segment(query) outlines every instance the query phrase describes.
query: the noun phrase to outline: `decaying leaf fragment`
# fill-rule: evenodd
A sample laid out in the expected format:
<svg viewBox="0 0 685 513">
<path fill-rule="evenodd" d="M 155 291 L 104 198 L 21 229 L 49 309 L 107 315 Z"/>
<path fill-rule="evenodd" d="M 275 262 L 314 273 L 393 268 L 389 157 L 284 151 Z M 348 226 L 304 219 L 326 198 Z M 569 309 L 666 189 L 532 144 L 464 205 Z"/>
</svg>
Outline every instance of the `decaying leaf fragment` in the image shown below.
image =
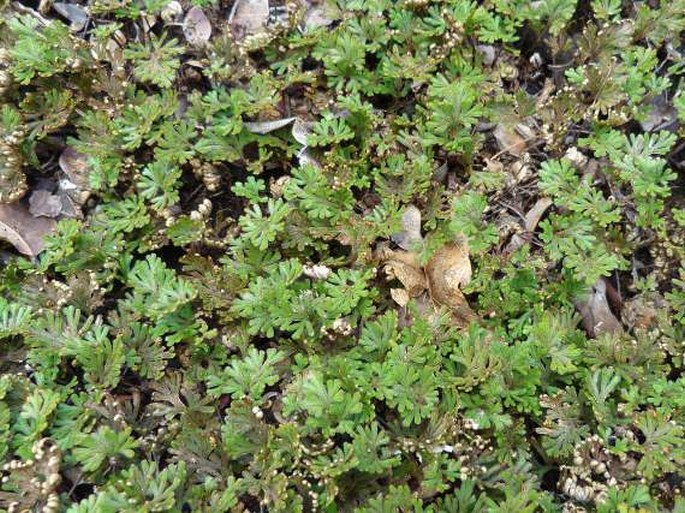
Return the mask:
<svg viewBox="0 0 685 513">
<path fill-rule="evenodd" d="M 87 158 L 84 154 L 78 152 L 71 147 L 67 147 L 63 151 L 59 158 L 59 165 L 61 169 L 67 176 L 70 181 L 78 188 L 84 190 L 88 190 L 90 185 L 89 181 L 90 169 Z"/>
<path fill-rule="evenodd" d="M 294 120 L 292 129 L 292 133 L 293 137 L 297 142 L 303 146 L 307 147 L 307 140 L 312 130 L 314 123 L 304 121 L 298 118 Z"/>
<path fill-rule="evenodd" d="M 277 120 L 269 121 L 245 122 L 243 124 L 250 132 L 258 134 L 266 134 L 274 131 L 284 127 L 296 120 L 296 117 L 290 117 Z"/>
<path fill-rule="evenodd" d="M 31 195 L 29 199 L 29 212 L 35 217 L 46 217 L 53 218 L 58 216 L 62 210 L 62 202 L 59 196 L 51 194 L 49 191 L 43 190 L 36 190 Z"/>
<path fill-rule="evenodd" d="M 402 288 L 391 288 L 390 291 L 391 298 L 401 307 L 404 308 L 409 303 L 410 299 L 409 295 L 406 289 Z"/>
<path fill-rule="evenodd" d="M 212 27 L 207 17 L 204 12 L 200 7 L 194 6 L 189 10 L 184 19 L 183 26 L 183 32 L 186 39 L 190 44 L 196 46 L 204 44 L 210 39 L 212 32 Z"/>
<path fill-rule="evenodd" d="M 15 204 L 8 205 L 0 205 L 0 239 L 6 240 L 16 248 L 19 252 L 32 258 L 39 254 L 44 247 L 44 238 L 55 230 L 56 223 L 53 219 L 32 216 L 27 209 L 22 206 Z"/>
<path fill-rule="evenodd" d="M 268 0 L 236 0 L 229 16 L 228 23 L 236 36 L 239 39 L 262 32 L 266 27 L 269 16 L 269 5 Z"/>
<path fill-rule="evenodd" d="M 419 298 L 427 289 L 435 311 L 441 307 L 447 307 L 452 313 L 459 324 L 466 324 L 473 317 L 473 313 L 460 287 L 470 281 L 472 271 L 469 255 L 468 244 L 464 239 L 447 244 L 436 251 L 424 269 L 420 265 L 417 255 L 411 251 L 399 251 L 385 250 L 379 255 L 384 261 L 386 274 L 391 278 L 396 279 L 403 285 L 403 289 L 397 288 L 391 289 L 391 296 L 396 303 L 404 308 L 411 298 Z"/>
<path fill-rule="evenodd" d="M 601 277 L 592 287 L 587 295 L 574 301 L 576 307 L 582 317 L 582 323 L 589 336 L 595 338 L 605 333 L 622 333 L 623 329 L 621 324 L 611 311 L 609 305 L 607 298 L 606 284 Z"/>
<path fill-rule="evenodd" d="M 293 124 L 291 132 L 294 140 L 303 146 L 298 152 L 296 156 L 300 165 L 311 165 L 320 169 L 321 166 L 315 157 L 310 152 L 307 144 L 307 140 L 315 123 L 300 120 L 299 118 L 295 118 Z"/>
<path fill-rule="evenodd" d="M 410 298 L 416 297 L 428 288 L 428 283 L 424 272 L 419 263 L 416 253 L 405 251 L 392 251 L 390 250 L 386 252 L 385 270 L 387 275 L 391 278 L 395 278 L 401 282 Z"/>
<path fill-rule="evenodd" d="M 468 245 L 465 239 L 454 243 L 450 243 L 437 250 L 426 266 L 426 271 L 431 297 L 436 303 L 446 306 L 456 313 L 462 316 L 470 316 L 471 310 L 460 288 L 470 281 L 472 273 Z"/>
<path fill-rule="evenodd" d="M 62 203 L 62 214 L 69 217 L 82 217 L 81 206 L 87 201 L 91 194 L 89 179 L 90 175 L 90 167 L 86 156 L 67 146 L 60 156 L 59 161 L 59 165 L 66 177 L 60 180 L 57 194 L 60 198 Z"/>
</svg>

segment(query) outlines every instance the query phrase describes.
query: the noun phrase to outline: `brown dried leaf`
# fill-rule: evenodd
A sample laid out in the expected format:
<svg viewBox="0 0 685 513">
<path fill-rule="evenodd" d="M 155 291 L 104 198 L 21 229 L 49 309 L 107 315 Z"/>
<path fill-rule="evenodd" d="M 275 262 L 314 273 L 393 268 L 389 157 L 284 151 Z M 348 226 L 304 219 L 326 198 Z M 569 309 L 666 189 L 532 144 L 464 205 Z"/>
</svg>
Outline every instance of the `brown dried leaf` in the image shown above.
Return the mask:
<svg viewBox="0 0 685 513">
<path fill-rule="evenodd" d="M 526 214 L 525 219 L 525 227 L 526 231 L 530 232 L 534 231 L 538 224 L 542 216 L 546 211 L 553 203 L 551 199 L 547 198 L 540 198 Z"/>
<path fill-rule="evenodd" d="M 44 190 L 36 190 L 31 195 L 29 199 L 29 212 L 35 217 L 48 217 L 53 218 L 58 216 L 62 210 L 62 202 L 58 196 L 52 194 L 48 191 Z"/>
<path fill-rule="evenodd" d="M 401 307 L 405 307 L 409 303 L 410 299 L 409 295 L 406 289 L 402 288 L 390 288 L 390 294 L 393 300 Z"/>
<path fill-rule="evenodd" d="M 290 117 L 277 120 L 269 121 L 247 122 L 242 123 L 250 132 L 258 134 L 266 134 L 274 131 L 284 127 L 296 120 L 296 117 Z"/>
<path fill-rule="evenodd" d="M 59 165 L 62 170 L 68 177 L 71 182 L 79 188 L 85 190 L 90 190 L 90 185 L 89 179 L 90 173 L 90 165 L 89 167 L 87 156 L 72 149 L 74 148 L 66 147 L 60 156 L 59 161 Z"/>
<path fill-rule="evenodd" d="M 517 125 L 500 123 L 495 128 L 493 134 L 499 146 L 501 152 L 508 152 L 513 155 L 518 156 L 522 154 L 526 150 L 527 144 L 527 139 L 519 133 Z"/>
<path fill-rule="evenodd" d="M 200 7 L 194 6 L 187 13 L 184 19 L 183 26 L 183 32 L 186 39 L 191 45 L 198 46 L 204 44 L 210 39 L 212 32 L 212 27 L 207 17 L 204 12 Z"/>
<path fill-rule="evenodd" d="M 418 295 L 427 288 L 427 284 L 426 277 L 420 265 L 415 253 L 403 251 L 393 251 L 389 250 L 386 252 L 385 269 L 386 273 L 391 277 L 399 280 L 405 288 L 409 297 L 414 297 Z"/>
<path fill-rule="evenodd" d="M 32 258 L 39 254 L 42 250 L 44 246 L 44 238 L 55 230 L 56 223 L 54 220 L 43 217 L 33 217 L 26 208 L 16 204 L 9 205 L 0 205 L 0 239 L 4 239 L 13 245 L 19 252 Z"/>
<path fill-rule="evenodd" d="M 65 217 L 76 218 L 83 218 L 83 214 L 80 207 L 68 193 L 68 192 L 60 188 L 57 193 L 61 203 L 61 215 Z"/>
<path fill-rule="evenodd" d="M 588 294 L 584 297 L 576 299 L 574 303 L 582 318 L 582 323 L 589 336 L 595 338 L 604 333 L 623 333 L 622 325 L 610 310 L 607 298 L 606 285 L 601 277 L 592 287 Z"/>
<path fill-rule="evenodd" d="M 470 313 L 471 310 L 462 292 L 460 287 L 470 281 L 472 272 L 469 256 L 469 249 L 466 240 L 448 244 L 437 250 L 426 266 L 426 271 L 431 297 L 437 304 L 446 306 L 456 313 Z"/>
<path fill-rule="evenodd" d="M 268 0 L 236 0 L 229 16 L 228 23 L 238 38 L 241 38 L 259 33 L 265 29 L 269 15 L 269 5 Z"/>
<path fill-rule="evenodd" d="M 393 251 L 382 247 L 376 255 L 385 262 L 384 271 L 392 278 L 398 279 L 405 289 L 391 289 L 391 297 L 400 307 L 405 307 L 411 299 L 425 298 L 421 303 L 425 305 L 426 315 L 431 315 L 440 311 L 440 307 L 448 307 L 456 323 L 463 326 L 473 320 L 474 314 L 460 289 L 461 285 L 468 283 L 471 277 L 471 266 L 468 254 L 468 246 L 465 240 L 448 244 L 434 253 L 424 272 L 415 253 L 408 251 Z M 429 297 L 424 293 L 428 289 Z"/>
</svg>

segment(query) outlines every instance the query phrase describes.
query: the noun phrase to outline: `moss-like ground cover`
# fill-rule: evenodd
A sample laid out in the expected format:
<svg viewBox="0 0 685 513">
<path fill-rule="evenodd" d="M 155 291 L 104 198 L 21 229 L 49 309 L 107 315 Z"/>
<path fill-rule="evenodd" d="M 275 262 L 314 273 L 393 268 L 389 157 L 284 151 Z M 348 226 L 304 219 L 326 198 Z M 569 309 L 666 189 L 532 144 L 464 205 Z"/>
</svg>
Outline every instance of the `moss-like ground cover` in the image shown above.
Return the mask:
<svg viewBox="0 0 685 513">
<path fill-rule="evenodd" d="M 685 0 L 585 0 L 286 0 L 97 0 L 80 2 L 0 2 L 0 512 L 357 512 L 684 512 L 685 463 L 685 92 Z"/>
</svg>

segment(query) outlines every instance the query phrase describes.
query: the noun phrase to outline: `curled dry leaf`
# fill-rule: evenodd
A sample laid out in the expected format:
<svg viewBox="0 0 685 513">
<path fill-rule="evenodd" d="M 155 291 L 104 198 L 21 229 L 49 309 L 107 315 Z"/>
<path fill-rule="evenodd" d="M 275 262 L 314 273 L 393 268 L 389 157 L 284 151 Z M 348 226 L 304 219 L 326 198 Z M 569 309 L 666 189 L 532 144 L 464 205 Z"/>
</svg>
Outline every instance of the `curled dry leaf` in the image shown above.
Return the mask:
<svg viewBox="0 0 685 513">
<path fill-rule="evenodd" d="M 270 193 L 274 198 L 278 198 L 282 197 L 286 187 L 289 182 L 290 182 L 291 178 L 289 175 L 284 175 L 275 180 L 270 181 L 269 189 Z"/>
<path fill-rule="evenodd" d="M 576 307 L 582 317 L 582 324 L 589 336 L 595 338 L 605 333 L 619 333 L 624 332 L 621 324 L 611 311 L 607 298 L 606 284 L 601 277 L 592 287 L 587 295 L 574 301 Z"/>
<path fill-rule="evenodd" d="M 183 24 L 183 32 L 186 39 L 191 45 L 198 46 L 204 44 L 210 39 L 212 32 L 212 27 L 207 17 L 204 12 L 200 7 L 194 6 L 186 14 Z"/>
<path fill-rule="evenodd" d="M 520 159 L 508 167 L 505 177 L 505 182 L 508 187 L 511 187 L 527 180 L 533 176 L 534 172 L 531 166 L 524 162 L 524 159 Z"/>
<path fill-rule="evenodd" d="M 579 169 L 582 169 L 588 164 L 589 158 L 581 152 L 579 151 L 577 147 L 569 147 L 564 156 L 571 161 L 574 166 Z"/>
<path fill-rule="evenodd" d="M 243 124 L 250 132 L 263 135 L 274 131 L 284 127 L 296 120 L 296 117 L 290 117 L 277 120 L 270 121 L 248 122 L 244 122 Z"/>
<path fill-rule="evenodd" d="M 80 205 L 75 202 L 69 194 L 68 192 L 61 188 L 57 191 L 57 195 L 61 203 L 61 210 L 60 214 L 64 217 L 71 218 L 83 218 L 83 214 Z"/>
<path fill-rule="evenodd" d="M 389 277 L 398 279 L 404 287 L 409 297 L 412 298 L 422 293 L 428 286 L 424 272 L 420 265 L 416 254 L 412 252 L 387 250 L 385 253 L 385 271 Z"/>
<path fill-rule="evenodd" d="M 236 0 L 229 16 L 228 23 L 236 37 L 239 39 L 262 32 L 265 28 L 269 17 L 269 5 L 268 0 Z"/>
<path fill-rule="evenodd" d="M 456 313 L 463 314 L 470 313 L 470 308 L 461 290 L 461 286 L 467 284 L 471 278 L 472 270 L 469 255 L 468 243 L 464 240 L 448 244 L 437 250 L 426 266 L 426 271 L 431 297 L 436 303 L 446 306 Z"/>
<path fill-rule="evenodd" d="M 35 217 L 46 217 L 53 218 L 58 216 L 62 210 L 62 202 L 59 196 L 51 194 L 49 191 L 43 190 L 36 190 L 31 195 L 29 199 L 29 212 Z"/>
<path fill-rule="evenodd" d="M 307 147 L 303 147 L 297 154 L 296 156 L 300 165 L 310 165 L 317 168 L 321 168 L 321 164 L 319 162 L 311 153 Z"/>
<path fill-rule="evenodd" d="M 421 234 L 421 212 L 415 205 L 408 205 L 402 217 L 402 225 L 403 231 L 392 235 L 391 238 L 399 247 L 406 250 L 410 250 L 415 244 L 419 243 L 423 240 Z"/>
<path fill-rule="evenodd" d="M 472 319 L 474 315 L 460 287 L 470 281 L 472 271 L 467 242 L 463 240 L 448 244 L 436 251 L 424 270 L 421 267 L 416 254 L 409 251 L 394 251 L 386 249 L 381 251 L 379 255 L 385 262 L 385 272 L 391 278 L 395 278 L 402 283 L 405 289 L 391 289 L 391 296 L 396 303 L 402 307 L 406 306 L 410 299 L 425 296 L 424 291 L 428 289 L 430 297 L 434 310 L 441 306 L 447 307 L 452 313 L 456 322 L 461 325 L 465 325 Z"/>
<path fill-rule="evenodd" d="M 56 224 L 55 220 L 42 217 L 35 217 L 30 214 L 28 210 L 17 204 L 0 205 L 0 239 L 6 240 L 16 248 L 19 252 L 32 258 L 39 254 L 44 247 L 44 241 L 45 237 L 54 231 Z"/>
<path fill-rule="evenodd" d="M 525 227 L 526 231 L 530 232 L 534 230 L 537 226 L 542 216 L 546 211 L 552 204 L 552 200 L 549 198 L 540 198 L 526 214 L 525 219 Z"/>
</svg>

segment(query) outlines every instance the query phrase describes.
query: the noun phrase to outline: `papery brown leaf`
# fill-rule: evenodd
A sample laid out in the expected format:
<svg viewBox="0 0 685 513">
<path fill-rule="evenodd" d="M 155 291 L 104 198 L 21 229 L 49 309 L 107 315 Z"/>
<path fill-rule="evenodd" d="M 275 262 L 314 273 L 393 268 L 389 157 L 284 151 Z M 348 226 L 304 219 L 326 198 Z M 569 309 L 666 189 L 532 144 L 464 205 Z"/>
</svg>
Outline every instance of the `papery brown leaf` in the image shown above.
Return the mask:
<svg viewBox="0 0 685 513">
<path fill-rule="evenodd" d="M 57 195 L 61 203 L 61 215 L 65 217 L 76 218 L 83 218 L 83 214 L 80 206 L 85 202 L 83 198 L 89 195 L 89 191 L 81 191 L 79 194 L 77 191 L 63 188 L 64 183 L 67 182 L 71 184 L 68 180 L 60 181 L 60 187 L 57 192 Z"/>
<path fill-rule="evenodd" d="M 195 46 L 204 44 L 210 39 L 212 32 L 212 26 L 204 12 L 200 7 L 194 6 L 187 13 L 184 19 L 183 26 L 183 32 L 186 39 L 190 44 Z"/>
<path fill-rule="evenodd" d="M 390 291 L 391 298 L 401 307 L 405 307 L 409 302 L 411 298 L 410 297 L 406 289 L 402 288 L 391 288 Z"/>
<path fill-rule="evenodd" d="M 410 298 L 416 296 L 422 292 L 427 288 L 427 284 L 426 277 L 415 253 L 411 252 L 386 250 L 383 254 L 382 258 L 385 263 L 385 271 L 389 277 L 398 279 L 405 288 Z"/>
<path fill-rule="evenodd" d="M 39 254 L 44 247 L 44 238 L 53 232 L 57 223 L 53 219 L 32 216 L 26 208 L 16 204 L 10 205 L 0 205 L 0 239 L 4 239 L 14 246 L 19 252 L 32 258 Z"/>
<path fill-rule="evenodd" d="M 90 167 L 87 156 L 67 146 L 59 157 L 59 166 L 66 176 L 59 181 L 59 188 L 57 193 L 62 203 L 62 214 L 68 217 L 74 217 L 81 218 L 83 215 L 80 207 L 87 201 L 91 194 L 90 185 Z"/>
<path fill-rule="evenodd" d="M 29 212 L 35 217 L 46 217 L 53 218 L 58 216 L 62 210 L 62 200 L 57 196 L 52 194 L 48 191 L 44 190 L 36 190 L 31 195 L 29 199 Z"/>
<path fill-rule="evenodd" d="M 466 316 L 471 316 L 471 310 L 461 290 L 461 286 L 467 284 L 471 278 L 472 270 L 469 255 L 469 249 L 466 240 L 449 243 L 436 251 L 426 266 L 426 271 L 431 297 L 437 304 L 446 306 L 454 312 Z"/>
<path fill-rule="evenodd" d="M 604 333 L 622 333 L 623 329 L 621 324 L 611 311 L 607 298 L 606 291 L 606 284 L 601 277 L 592 287 L 586 296 L 576 299 L 574 303 L 582 318 L 582 324 L 589 336 L 595 338 Z"/>
<path fill-rule="evenodd" d="M 465 239 L 446 245 L 436 251 L 424 270 L 420 264 L 418 257 L 414 252 L 401 250 L 395 251 L 384 248 L 379 251 L 378 256 L 385 264 L 384 270 L 391 278 L 395 278 L 401 282 L 405 289 L 391 289 L 391 296 L 396 303 L 402 307 L 406 306 L 410 299 L 420 297 L 427 288 L 431 299 L 426 298 L 426 304 L 432 304 L 432 311 L 436 312 L 442 307 L 448 307 L 458 325 L 466 325 L 475 316 L 459 287 L 470 281 L 472 271 L 470 262 L 468 245 Z"/>
<path fill-rule="evenodd" d="M 296 120 L 295 116 L 278 120 L 268 121 L 244 122 L 243 124 L 250 132 L 258 134 L 266 134 L 284 127 Z"/>
</svg>

